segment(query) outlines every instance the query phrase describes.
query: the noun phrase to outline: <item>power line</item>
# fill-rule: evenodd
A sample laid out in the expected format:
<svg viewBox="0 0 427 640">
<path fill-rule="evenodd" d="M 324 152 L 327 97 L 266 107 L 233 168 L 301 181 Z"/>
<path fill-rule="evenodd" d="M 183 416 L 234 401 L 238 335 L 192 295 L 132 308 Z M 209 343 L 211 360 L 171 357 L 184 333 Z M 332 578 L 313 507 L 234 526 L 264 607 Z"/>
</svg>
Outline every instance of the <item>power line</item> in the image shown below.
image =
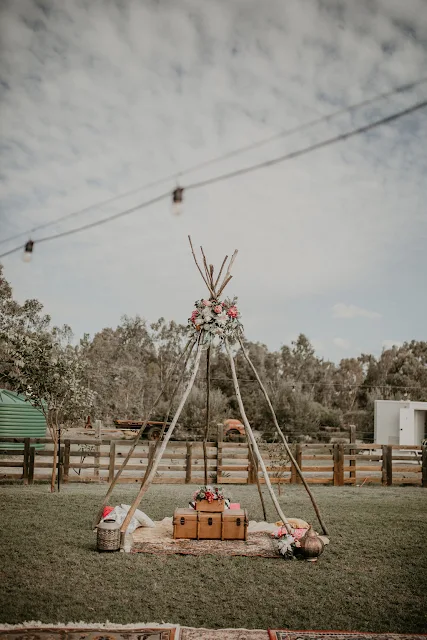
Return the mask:
<svg viewBox="0 0 427 640">
<path fill-rule="evenodd" d="M 405 109 L 350 131 L 314 144 L 299 150 L 229 172 L 190 184 L 185 189 L 186 191 L 201 188 L 209 185 L 214 184 L 262 169 L 270 167 L 302 156 L 312 152 L 332 145 L 372 130 L 378 127 L 395 121 L 403 117 L 413 113 L 423 108 L 427 107 L 427 99 Z M 79 227 L 37 240 L 37 244 L 67 236 L 92 228 L 97 227 L 151 205 L 170 197 L 171 193 L 167 192 L 135 206 L 97 221 Z M 5 257 L 22 249 L 21 245 L 0 255 L 1 258 Z"/>
<path fill-rule="evenodd" d="M 411 90 L 427 82 L 427 76 L 411 83 L 401 85 L 391 90 L 362 101 L 299 125 L 289 129 L 283 129 L 277 133 L 253 143 L 242 146 L 203 162 L 192 165 L 180 172 L 169 175 L 95 204 L 88 206 L 84 208 L 64 215 L 55 220 L 38 225 L 25 232 L 20 232 L 0 241 L 0 245 L 22 236 L 31 234 L 82 214 L 94 209 L 99 208 L 136 193 L 171 181 L 198 170 L 262 147 L 270 143 L 303 131 L 345 114 L 373 104 L 379 101 Z"/>
<path fill-rule="evenodd" d="M 301 387 L 316 387 L 329 388 L 358 389 L 362 391 L 366 390 L 381 389 L 391 390 L 398 389 L 408 391 L 412 390 L 415 391 L 427 391 L 427 387 L 420 386 L 406 385 L 384 384 L 380 385 L 374 384 L 366 384 L 363 382 L 359 384 L 349 383 L 350 384 L 342 383 L 334 383 L 318 381 L 316 382 L 307 382 L 309 381 L 297 383 Z M 228 381 L 232 382 L 233 378 L 218 378 L 212 377 L 211 381 L 224 382 Z M 285 387 L 298 391 L 298 388 L 294 382 L 286 382 Z M 258 383 L 257 379 L 243 379 L 239 378 L 239 383 Z"/>
</svg>

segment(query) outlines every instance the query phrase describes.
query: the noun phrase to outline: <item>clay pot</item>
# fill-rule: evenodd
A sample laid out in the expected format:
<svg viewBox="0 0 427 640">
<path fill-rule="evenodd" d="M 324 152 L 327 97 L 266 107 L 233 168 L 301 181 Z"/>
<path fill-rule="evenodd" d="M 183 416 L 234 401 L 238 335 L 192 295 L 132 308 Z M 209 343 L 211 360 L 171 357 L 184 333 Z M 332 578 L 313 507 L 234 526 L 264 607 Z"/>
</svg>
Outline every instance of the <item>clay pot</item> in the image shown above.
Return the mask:
<svg viewBox="0 0 427 640">
<path fill-rule="evenodd" d="M 316 562 L 318 558 L 324 550 L 324 543 L 318 536 L 310 525 L 308 530 L 300 540 L 301 547 L 300 548 L 301 554 L 303 555 L 304 559 L 310 562 Z"/>
</svg>

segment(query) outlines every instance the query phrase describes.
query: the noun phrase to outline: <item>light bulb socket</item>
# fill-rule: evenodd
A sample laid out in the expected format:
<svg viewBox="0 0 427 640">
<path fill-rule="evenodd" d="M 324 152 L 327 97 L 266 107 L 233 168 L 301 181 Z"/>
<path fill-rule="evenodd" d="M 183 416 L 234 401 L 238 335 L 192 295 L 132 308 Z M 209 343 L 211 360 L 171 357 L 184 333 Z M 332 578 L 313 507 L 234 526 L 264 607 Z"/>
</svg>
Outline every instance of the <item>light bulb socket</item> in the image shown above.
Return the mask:
<svg viewBox="0 0 427 640">
<path fill-rule="evenodd" d="M 27 253 L 31 254 L 33 251 L 34 242 L 31 240 L 29 240 L 25 245 L 25 247 L 24 252 Z"/>
<path fill-rule="evenodd" d="M 174 204 L 178 204 L 182 203 L 183 199 L 183 195 L 184 189 L 180 187 L 175 187 L 177 188 L 173 191 L 172 198 Z"/>
</svg>

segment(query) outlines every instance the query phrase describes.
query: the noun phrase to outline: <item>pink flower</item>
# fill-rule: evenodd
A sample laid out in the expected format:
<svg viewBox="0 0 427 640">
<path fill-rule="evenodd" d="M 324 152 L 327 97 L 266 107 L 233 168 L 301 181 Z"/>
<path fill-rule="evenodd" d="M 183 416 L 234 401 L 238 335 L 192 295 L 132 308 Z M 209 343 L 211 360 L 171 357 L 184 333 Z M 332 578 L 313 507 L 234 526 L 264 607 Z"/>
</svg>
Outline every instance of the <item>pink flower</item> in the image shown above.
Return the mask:
<svg viewBox="0 0 427 640">
<path fill-rule="evenodd" d="M 216 314 L 218 314 L 222 313 L 222 306 L 219 304 L 215 306 L 214 309 L 213 309 Z"/>
<path fill-rule="evenodd" d="M 198 310 L 193 310 L 192 314 L 191 315 L 190 319 L 194 324 L 195 322 L 195 321 L 198 316 Z"/>
<path fill-rule="evenodd" d="M 207 300 L 203 300 L 202 303 L 203 301 L 204 306 L 210 306 L 212 305 L 211 301 Z"/>
<path fill-rule="evenodd" d="M 232 318 L 237 318 L 238 312 L 238 310 L 236 306 L 234 305 L 230 307 L 227 312 L 227 315 Z"/>
</svg>

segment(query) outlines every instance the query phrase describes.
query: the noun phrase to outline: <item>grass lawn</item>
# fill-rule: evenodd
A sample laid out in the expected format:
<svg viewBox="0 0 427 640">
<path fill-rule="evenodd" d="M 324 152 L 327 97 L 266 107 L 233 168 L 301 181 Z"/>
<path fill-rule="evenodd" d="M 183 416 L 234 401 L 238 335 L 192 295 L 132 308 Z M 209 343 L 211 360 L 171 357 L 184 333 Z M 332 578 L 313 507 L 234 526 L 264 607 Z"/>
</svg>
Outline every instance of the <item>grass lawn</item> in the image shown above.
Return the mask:
<svg viewBox="0 0 427 640">
<path fill-rule="evenodd" d="M 0 621 L 10 623 L 37 620 L 47 623 L 76 621 L 133 623 L 140 622 L 173 622 L 190 626 L 353 630 L 379 632 L 422 632 L 427 630 L 427 490 L 413 487 L 313 487 L 330 531 L 331 542 L 317 564 L 258 558 L 229 558 L 178 556 L 155 556 L 140 554 L 100 554 L 95 551 L 95 536 L 91 530 L 91 522 L 106 490 L 104 486 L 70 485 L 53 495 L 44 486 L 0 486 Z M 157 485 L 150 489 L 141 508 L 154 519 L 170 516 L 176 506 L 186 506 L 194 487 Z M 302 486 L 287 486 L 281 498 L 285 513 L 315 522 L 309 501 Z M 256 487 L 232 486 L 232 498 L 248 508 L 250 519 L 262 519 Z M 130 503 L 137 490 L 121 487 L 111 504 Z M 277 520 L 270 505 L 270 521 Z"/>
</svg>

